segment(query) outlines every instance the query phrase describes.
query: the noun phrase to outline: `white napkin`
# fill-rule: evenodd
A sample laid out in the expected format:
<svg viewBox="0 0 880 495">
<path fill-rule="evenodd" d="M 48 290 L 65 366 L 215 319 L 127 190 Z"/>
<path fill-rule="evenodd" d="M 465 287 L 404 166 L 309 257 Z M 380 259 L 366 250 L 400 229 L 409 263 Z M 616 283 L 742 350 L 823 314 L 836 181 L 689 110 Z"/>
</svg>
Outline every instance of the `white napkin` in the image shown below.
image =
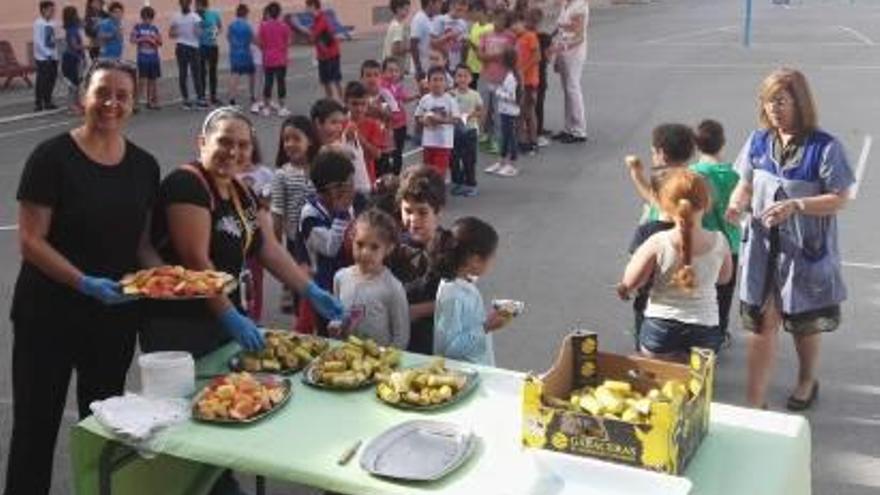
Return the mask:
<svg viewBox="0 0 880 495">
<path fill-rule="evenodd" d="M 164 428 L 187 420 L 190 416 L 190 405 L 188 401 L 182 399 L 146 398 L 136 394 L 128 393 L 123 396 L 114 397 L 101 401 L 96 401 L 90 404 L 90 408 L 98 422 L 123 440 L 131 443 L 140 444 L 150 439 L 155 433 Z"/>
</svg>

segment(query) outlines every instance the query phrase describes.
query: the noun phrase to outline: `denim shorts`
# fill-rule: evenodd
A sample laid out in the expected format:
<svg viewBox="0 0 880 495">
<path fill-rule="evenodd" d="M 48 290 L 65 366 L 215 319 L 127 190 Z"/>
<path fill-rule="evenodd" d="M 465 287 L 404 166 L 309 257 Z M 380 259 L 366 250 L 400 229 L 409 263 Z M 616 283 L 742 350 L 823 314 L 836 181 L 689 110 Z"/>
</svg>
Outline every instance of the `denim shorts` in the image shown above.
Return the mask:
<svg viewBox="0 0 880 495">
<path fill-rule="evenodd" d="M 723 334 L 718 326 L 708 326 L 684 323 L 679 321 L 655 318 L 645 318 L 642 324 L 639 336 L 640 346 L 654 354 L 675 354 L 688 353 L 692 347 L 706 348 L 718 352 L 723 342 Z"/>
</svg>

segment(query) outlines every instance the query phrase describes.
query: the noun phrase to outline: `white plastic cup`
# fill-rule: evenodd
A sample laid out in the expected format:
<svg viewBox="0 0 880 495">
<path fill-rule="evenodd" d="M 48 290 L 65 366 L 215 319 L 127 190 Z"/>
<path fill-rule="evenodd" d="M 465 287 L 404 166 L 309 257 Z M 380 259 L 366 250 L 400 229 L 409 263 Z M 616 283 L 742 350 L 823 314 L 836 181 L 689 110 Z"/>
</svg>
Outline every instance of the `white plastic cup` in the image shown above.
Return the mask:
<svg viewBox="0 0 880 495">
<path fill-rule="evenodd" d="M 145 397 L 156 398 L 186 398 L 195 392 L 195 364 L 192 355 L 186 352 L 170 351 L 142 354 L 138 359 L 141 375 L 142 393 Z"/>
</svg>

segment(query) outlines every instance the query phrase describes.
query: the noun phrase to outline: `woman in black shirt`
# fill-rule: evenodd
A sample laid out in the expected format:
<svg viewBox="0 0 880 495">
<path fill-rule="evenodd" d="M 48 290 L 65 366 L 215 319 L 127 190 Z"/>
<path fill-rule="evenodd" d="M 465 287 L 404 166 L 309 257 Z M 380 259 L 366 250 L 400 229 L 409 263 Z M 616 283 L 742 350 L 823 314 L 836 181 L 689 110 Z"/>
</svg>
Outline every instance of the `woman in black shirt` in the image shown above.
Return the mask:
<svg viewBox="0 0 880 495">
<path fill-rule="evenodd" d="M 254 129 L 248 117 L 234 107 L 222 107 L 206 116 L 199 139 L 199 161 L 182 167 L 168 175 L 162 182 L 152 237 L 165 259 L 193 269 L 217 269 L 241 278 L 246 258 L 254 256 L 281 282 L 302 292 L 325 317 L 341 320 L 343 308 L 337 299 L 314 284 L 274 236 L 270 217 L 249 188 L 234 178 L 251 157 L 254 144 Z M 211 352 L 233 339 L 246 348 L 260 348 L 263 344 L 262 337 L 254 323 L 244 315 L 240 294 L 236 293 L 206 301 L 194 301 L 157 305 L 151 317 L 149 327 L 140 337 L 143 350 L 187 350 L 198 356 Z"/>
<path fill-rule="evenodd" d="M 77 372 L 77 396 L 80 418 L 89 415 L 89 403 L 123 393 L 126 373 L 132 358 L 139 321 L 136 304 L 126 304 L 116 279 L 143 266 L 158 264 L 158 257 L 150 245 L 147 228 L 159 185 L 159 168 L 153 156 L 126 140 L 123 132 L 134 103 L 136 71 L 133 67 L 116 61 L 102 61 L 92 66 L 83 83 L 84 123 L 73 130 L 43 142 L 32 153 L 25 166 L 18 189 L 20 246 L 23 259 L 13 298 L 11 317 L 14 331 L 12 372 L 13 392 L 13 426 L 5 489 L 5 495 L 37 495 L 49 493 L 54 448 L 72 371 Z"/>
</svg>

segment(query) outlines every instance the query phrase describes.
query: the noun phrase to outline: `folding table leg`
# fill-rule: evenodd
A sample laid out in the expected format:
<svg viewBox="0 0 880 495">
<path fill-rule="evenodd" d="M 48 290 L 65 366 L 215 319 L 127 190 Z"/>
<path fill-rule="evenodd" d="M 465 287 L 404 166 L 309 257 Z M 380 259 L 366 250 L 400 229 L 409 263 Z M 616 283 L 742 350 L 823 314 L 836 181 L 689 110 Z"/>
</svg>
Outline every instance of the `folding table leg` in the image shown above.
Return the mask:
<svg viewBox="0 0 880 495">
<path fill-rule="evenodd" d="M 257 475 L 259 476 L 256 476 L 256 495 L 265 495 L 265 489 L 266 491 L 265 484 L 266 482 L 265 477 L 261 476 Z"/>
<path fill-rule="evenodd" d="M 104 446 L 101 453 L 99 461 L 99 495 L 112 495 L 112 477 L 114 472 L 128 464 L 138 457 L 135 451 L 118 442 L 108 441 Z"/>
</svg>

